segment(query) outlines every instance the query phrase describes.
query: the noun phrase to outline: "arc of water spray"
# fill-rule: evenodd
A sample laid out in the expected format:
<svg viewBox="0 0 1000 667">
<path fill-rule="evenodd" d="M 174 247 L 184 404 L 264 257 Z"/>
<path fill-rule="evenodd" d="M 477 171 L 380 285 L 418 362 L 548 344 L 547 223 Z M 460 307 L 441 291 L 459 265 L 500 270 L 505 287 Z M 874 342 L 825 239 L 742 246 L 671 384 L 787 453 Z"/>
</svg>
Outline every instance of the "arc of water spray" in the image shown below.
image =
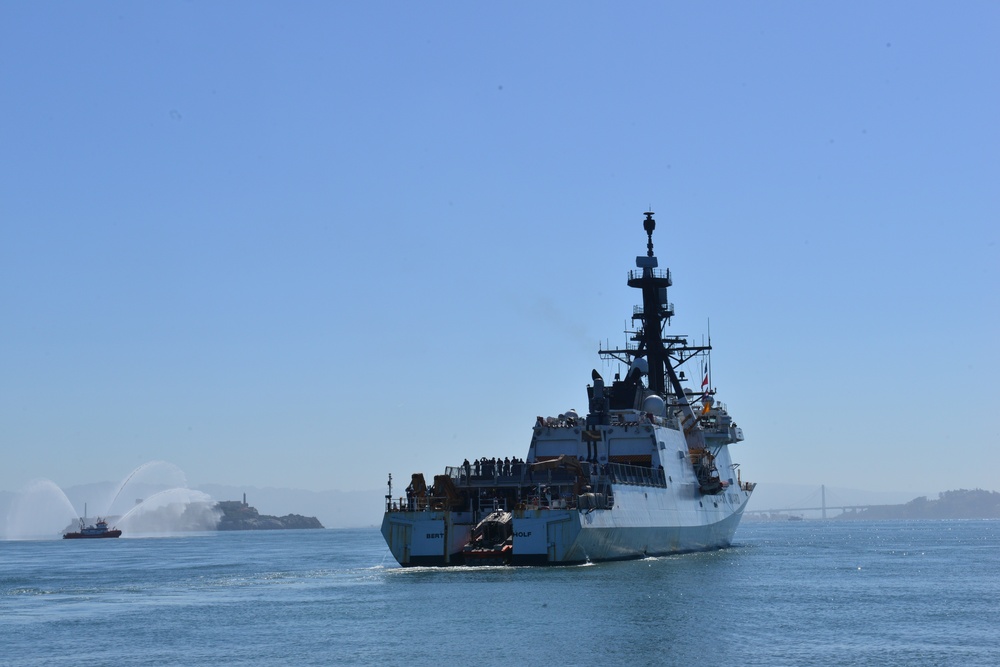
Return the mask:
<svg viewBox="0 0 1000 667">
<path fill-rule="evenodd" d="M 118 524 L 122 523 L 132 514 L 144 506 L 143 505 L 159 496 L 176 491 L 181 487 L 177 487 L 157 492 L 153 494 L 144 500 L 143 503 L 136 505 L 118 519 Z"/>
<path fill-rule="evenodd" d="M 158 498 L 163 497 L 167 498 L 169 503 L 170 496 L 186 494 L 184 498 L 178 497 L 179 504 L 184 506 L 184 513 L 193 505 L 204 503 L 211 510 L 214 506 L 214 502 L 208 494 L 183 487 L 175 487 L 166 489 L 153 494 L 131 509 L 118 519 L 117 524 L 122 525 L 128 522 L 132 514 L 156 505 Z M 213 529 L 218 521 L 219 516 L 213 516 L 210 521 L 211 525 L 207 524 L 202 529 Z M 167 528 L 165 529 L 161 526 L 159 530 L 153 532 L 169 532 L 174 529 Z M 200 520 L 204 521 L 208 519 L 208 515 L 201 515 Z M 156 507 L 151 511 L 156 511 L 163 508 Z M 221 510 L 217 510 L 217 514 L 221 515 Z"/>
<path fill-rule="evenodd" d="M 141 470 L 148 466 L 154 462 L 147 462 L 134 469 L 119 486 L 114 496 L 108 506 L 108 511 L 112 507 L 122 491 L 129 481 Z"/>
<path fill-rule="evenodd" d="M 109 504 L 106 513 L 110 511 L 119 496 L 132 478 L 142 470 L 150 466 L 157 464 L 162 464 L 171 466 L 175 468 L 177 467 L 165 461 L 155 460 L 143 464 L 134 469 L 120 485 L 116 493 Z"/>
</svg>

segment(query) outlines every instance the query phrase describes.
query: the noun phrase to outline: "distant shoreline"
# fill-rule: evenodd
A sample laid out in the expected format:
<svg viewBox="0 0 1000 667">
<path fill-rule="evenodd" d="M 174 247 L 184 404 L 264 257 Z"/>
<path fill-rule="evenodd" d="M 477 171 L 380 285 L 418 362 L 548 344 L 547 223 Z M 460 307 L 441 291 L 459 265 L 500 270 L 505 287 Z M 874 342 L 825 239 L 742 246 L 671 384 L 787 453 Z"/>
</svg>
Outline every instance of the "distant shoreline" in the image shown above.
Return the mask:
<svg viewBox="0 0 1000 667">
<path fill-rule="evenodd" d="M 908 520 L 983 519 L 1000 519 L 1000 493 L 979 489 L 969 490 L 961 489 L 939 493 L 939 499 L 932 500 L 923 495 L 904 504 L 874 505 L 859 509 L 849 509 L 827 518 L 836 521 Z M 786 510 L 773 512 L 757 512 L 745 515 L 744 520 L 749 522 L 762 521 L 793 521 L 811 518 L 804 515 L 805 510 Z"/>
</svg>

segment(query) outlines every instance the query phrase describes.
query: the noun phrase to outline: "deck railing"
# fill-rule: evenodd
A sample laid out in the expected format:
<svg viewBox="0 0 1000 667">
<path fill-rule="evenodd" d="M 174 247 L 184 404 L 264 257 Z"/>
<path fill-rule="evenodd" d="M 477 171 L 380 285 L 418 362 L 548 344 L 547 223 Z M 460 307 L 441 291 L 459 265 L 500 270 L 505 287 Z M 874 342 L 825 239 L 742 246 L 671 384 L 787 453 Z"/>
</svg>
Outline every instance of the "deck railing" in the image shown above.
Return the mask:
<svg viewBox="0 0 1000 667">
<path fill-rule="evenodd" d="M 607 475 L 611 482 L 616 483 L 663 487 L 667 487 L 667 479 L 662 468 L 655 469 L 649 467 L 612 463 L 607 466 Z"/>
<path fill-rule="evenodd" d="M 481 466 L 479 476 L 471 466 L 467 475 L 465 466 L 448 466 L 445 472 L 459 490 L 487 489 L 508 490 L 507 495 L 524 499 L 544 495 L 541 490 L 547 487 L 550 491 L 549 496 L 560 499 L 559 503 L 538 503 L 545 506 L 577 507 L 577 492 L 607 494 L 610 498 L 612 484 L 621 484 L 667 488 L 668 480 L 663 469 L 619 463 L 597 464 L 581 462 L 584 473 L 581 490 L 577 472 L 564 468 L 537 470 L 526 464 L 513 464 L 506 475 L 502 470 L 484 471 Z M 443 496 L 414 497 L 409 499 L 404 497 L 395 498 L 386 496 L 386 511 L 427 511 L 444 508 L 450 499 Z M 493 499 L 476 498 L 477 511 Z M 505 500 L 500 498 L 502 509 L 509 509 Z"/>
</svg>

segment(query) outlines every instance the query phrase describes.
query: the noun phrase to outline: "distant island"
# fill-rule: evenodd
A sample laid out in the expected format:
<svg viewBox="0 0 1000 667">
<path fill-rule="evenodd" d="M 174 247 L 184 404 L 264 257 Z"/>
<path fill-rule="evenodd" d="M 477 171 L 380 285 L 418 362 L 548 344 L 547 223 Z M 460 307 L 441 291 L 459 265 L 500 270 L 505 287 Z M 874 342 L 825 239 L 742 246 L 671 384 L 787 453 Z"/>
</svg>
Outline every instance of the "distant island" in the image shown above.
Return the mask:
<svg viewBox="0 0 1000 667">
<path fill-rule="evenodd" d="M 218 523 L 216 530 L 223 531 L 256 530 L 305 529 L 323 529 L 324 527 L 316 517 L 307 517 L 296 514 L 289 514 L 282 517 L 267 515 L 261 515 L 256 508 L 248 506 L 245 494 L 242 501 L 220 501 L 216 505 L 223 514 Z"/>
<path fill-rule="evenodd" d="M 857 510 L 848 510 L 833 518 L 837 520 L 941 519 L 1000 519 L 1000 493 L 980 489 L 970 490 L 943 491 L 937 500 L 929 500 L 926 496 L 917 498 L 901 505 L 888 505 L 872 506 Z"/>
</svg>

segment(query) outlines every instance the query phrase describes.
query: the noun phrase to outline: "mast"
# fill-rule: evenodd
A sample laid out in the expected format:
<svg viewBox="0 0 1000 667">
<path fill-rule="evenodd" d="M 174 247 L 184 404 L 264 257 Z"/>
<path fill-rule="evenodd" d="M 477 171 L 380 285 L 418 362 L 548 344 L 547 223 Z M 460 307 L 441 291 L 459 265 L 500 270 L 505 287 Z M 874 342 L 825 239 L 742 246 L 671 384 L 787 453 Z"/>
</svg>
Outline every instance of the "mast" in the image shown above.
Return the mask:
<svg viewBox="0 0 1000 667">
<path fill-rule="evenodd" d="M 642 290 L 642 308 L 634 313 L 633 319 L 641 319 L 642 325 L 635 338 L 639 344 L 640 355 L 644 349 L 648 367 L 648 375 L 649 389 L 662 396 L 666 393 L 665 381 L 667 369 L 672 370 L 663 341 L 663 322 L 673 316 L 673 306 L 667 300 L 667 289 L 672 283 L 669 269 L 658 270 L 658 261 L 653 252 L 652 234 L 656 225 L 653 211 L 645 212 L 643 226 L 648 238 L 646 256 L 637 256 L 636 261 L 637 270 L 629 272 L 628 286 Z"/>
<path fill-rule="evenodd" d="M 711 350 L 711 345 L 692 346 L 685 336 L 665 336 L 664 329 L 674 314 L 674 305 L 668 301 L 667 288 L 673 284 L 670 269 L 660 269 L 653 249 L 652 234 L 656 226 L 653 211 L 645 212 L 644 229 L 647 234 L 647 254 L 636 258 L 636 269 L 629 271 L 627 285 L 642 291 L 642 305 L 634 307 L 631 321 L 639 323 L 636 330 L 626 332 L 631 342 L 622 349 L 607 349 L 602 346 L 598 353 L 605 359 L 615 359 L 630 366 L 629 375 L 620 382 L 617 377 L 612 390 L 617 396 L 621 389 L 626 397 L 625 403 L 632 405 L 630 378 L 637 382 L 636 361 L 643 359 L 646 367 L 639 367 L 647 376 L 647 391 L 665 397 L 674 395 L 683 412 L 690 417 L 694 418 L 677 369 L 686 362 Z M 638 398 L 633 407 L 640 407 L 642 400 Z"/>
</svg>

